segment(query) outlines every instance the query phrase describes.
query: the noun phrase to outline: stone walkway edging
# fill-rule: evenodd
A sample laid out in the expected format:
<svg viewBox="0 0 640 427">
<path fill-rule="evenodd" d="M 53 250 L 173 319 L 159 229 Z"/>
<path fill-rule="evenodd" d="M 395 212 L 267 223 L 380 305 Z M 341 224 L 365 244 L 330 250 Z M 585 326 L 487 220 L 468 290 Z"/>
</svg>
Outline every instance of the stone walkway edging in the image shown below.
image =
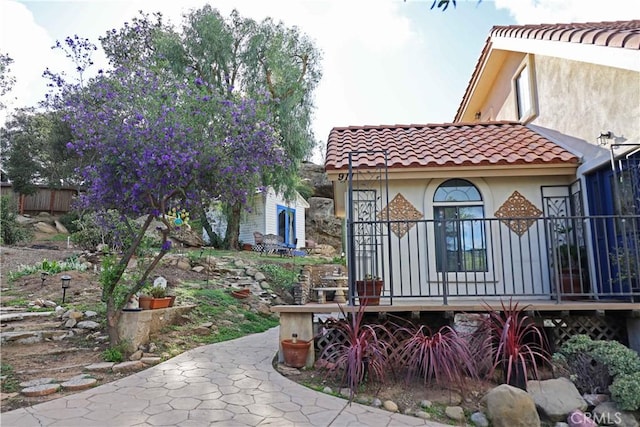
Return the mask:
<svg viewBox="0 0 640 427">
<path fill-rule="evenodd" d="M 57 426 L 213 426 L 338 426 L 428 426 L 437 427 L 446 425 L 410 416 L 398 414 L 356 403 L 350 404 L 345 400 L 304 387 L 284 377 L 273 368 L 272 361 L 277 350 L 278 328 L 225 342 L 196 348 L 155 366 L 122 379 L 78 393 L 29 407 L 0 414 L 0 424 L 4 427 Z"/>
</svg>

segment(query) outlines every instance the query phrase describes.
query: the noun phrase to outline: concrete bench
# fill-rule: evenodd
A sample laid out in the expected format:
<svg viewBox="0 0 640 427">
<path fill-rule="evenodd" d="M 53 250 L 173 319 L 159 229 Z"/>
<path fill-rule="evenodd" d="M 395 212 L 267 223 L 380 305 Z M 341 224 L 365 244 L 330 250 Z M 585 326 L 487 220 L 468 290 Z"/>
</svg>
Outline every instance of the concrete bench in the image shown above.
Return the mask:
<svg viewBox="0 0 640 427">
<path fill-rule="evenodd" d="M 318 296 L 317 302 L 320 304 L 326 303 L 326 299 L 325 292 L 331 291 L 335 291 L 334 302 L 337 303 L 346 303 L 346 294 L 349 288 L 347 287 L 316 287 L 311 289 L 316 292 L 317 292 Z"/>
</svg>

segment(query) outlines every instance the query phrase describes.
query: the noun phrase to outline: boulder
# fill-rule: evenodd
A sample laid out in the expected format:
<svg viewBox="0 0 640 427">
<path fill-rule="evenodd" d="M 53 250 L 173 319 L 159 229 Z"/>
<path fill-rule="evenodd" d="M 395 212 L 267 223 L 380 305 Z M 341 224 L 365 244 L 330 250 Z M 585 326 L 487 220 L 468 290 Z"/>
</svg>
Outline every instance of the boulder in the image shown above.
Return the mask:
<svg viewBox="0 0 640 427">
<path fill-rule="evenodd" d="M 301 180 L 309 184 L 313 188 L 313 192 L 312 196 L 316 197 L 333 198 L 333 186 L 326 173 L 323 166 L 314 164 L 314 163 L 305 162 L 300 165 L 299 172 Z"/>
<path fill-rule="evenodd" d="M 529 427 L 540 426 L 540 421 L 533 398 L 524 391 L 506 384 L 502 384 L 488 392 L 482 400 L 487 409 L 487 416 L 494 427 Z"/>
<path fill-rule="evenodd" d="M 43 222 L 38 222 L 34 224 L 35 231 L 46 234 L 57 234 L 58 232 L 55 227 L 47 223 Z"/>
<path fill-rule="evenodd" d="M 598 427 L 597 423 L 586 414 L 582 411 L 578 409 L 571 411 L 567 418 L 567 423 L 569 427 Z"/>
<path fill-rule="evenodd" d="M 588 406 L 587 402 L 584 400 L 575 386 L 569 379 L 561 377 L 542 381 L 527 381 L 527 392 L 533 399 L 536 405 L 544 416 L 555 422 L 564 421 L 571 412 L 577 409 L 584 412 Z"/>
<path fill-rule="evenodd" d="M 56 220 L 54 222 L 57 232 L 63 234 L 69 234 L 69 231 L 60 221 Z"/>
<path fill-rule="evenodd" d="M 637 427 L 640 425 L 632 413 L 621 411 L 614 402 L 604 402 L 595 407 L 592 412 L 593 419 L 601 425 L 613 425 L 623 427 Z"/>
</svg>

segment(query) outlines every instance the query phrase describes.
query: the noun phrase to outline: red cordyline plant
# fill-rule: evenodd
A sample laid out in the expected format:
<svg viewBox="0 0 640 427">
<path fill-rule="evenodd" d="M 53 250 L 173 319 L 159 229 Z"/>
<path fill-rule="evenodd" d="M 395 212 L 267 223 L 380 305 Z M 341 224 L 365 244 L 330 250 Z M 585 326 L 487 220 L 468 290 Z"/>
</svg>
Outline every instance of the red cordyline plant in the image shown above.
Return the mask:
<svg viewBox="0 0 640 427">
<path fill-rule="evenodd" d="M 474 358 L 465 339 L 449 326 L 443 326 L 435 333 L 426 325 L 417 326 L 402 328 L 402 331 L 409 333 L 410 337 L 402 342 L 399 354 L 399 358 L 407 368 L 407 378 L 411 378 L 417 375 L 421 376 L 426 384 L 434 380 L 438 385 L 443 386 L 450 384 L 457 384 L 463 391 L 466 378 L 477 378 Z"/>
<path fill-rule="evenodd" d="M 337 341 L 327 346 L 319 358 L 328 362 L 325 366 L 328 375 L 341 378 L 347 385 L 350 391 L 350 401 L 352 401 L 356 391 L 361 383 L 370 379 L 383 383 L 388 369 L 388 363 L 391 346 L 383 337 L 390 337 L 391 335 L 385 326 L 377 324 L 363 324 L 365 306 L 360 306 L 358 312 L 345 314 L 344 309 L 340 305 L 340 310 L 344 318 L 330 323 L 327 333 L 341 335 L 346 339 Z"/>
<path fill-rule="evenodd" d="M 536 379 L 540 377 L 538 367 L 540 363 L 550 363 L 550 355 L 547 349 L 549 345 L 544 335 L 531 318 L 525 314 L 529 306 L 521 307 L 518 302 L 510 300 L 508 306 L 501 300 L 502 311 L 496 311 L 485 303 L 490 312 L 485 325 L 489 332 L 487 344 L 493 347 L 494 352 L 493 365 L 488 376 L 492 376 L 496 368 L 502 367 L 504 382 L 526 390 L 526 381 L 530 375 Z"/>
</svg>

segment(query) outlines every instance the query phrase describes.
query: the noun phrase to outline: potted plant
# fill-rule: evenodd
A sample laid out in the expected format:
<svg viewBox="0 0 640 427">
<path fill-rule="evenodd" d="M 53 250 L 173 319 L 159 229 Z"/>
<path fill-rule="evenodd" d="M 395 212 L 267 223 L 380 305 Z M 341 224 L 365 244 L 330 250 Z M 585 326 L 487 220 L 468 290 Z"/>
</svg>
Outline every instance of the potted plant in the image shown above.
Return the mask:
<svg viewBox="0 0 640 427">
<path fill-rule="evenodd" d="M 150 294 L 152 298 L 150 306 L 150 310 L 151 309 L 167 308 L 171 301 L 171 297 L 166 297 L 166 288 L 155 286 L 150 290 Z"/>
<path fill-rule="evenodd" d="M 296 368 L 300 368 L 305 367 L 311 344 L 313 340 L 301 340 L 297 338 L 297 333 L 293 333 L 291 339 L 283 339 L 281 343 L 285 365 Z"/>
<path fill-rule="evenodd" d="M 615 278 L 622 286 L 621 292 L 626 288 L 629 292 L 636 293 L 640 292 L 640 233 L 628 235 L 626 245 L 618 245 L 611 254 L 610 257 L 615 273 Z M 637 294 L 634 298 L 640 298 Z"/>
<path fill-rule="evenodd" d="M 558 268 L 560 277 L 561 291 L 563 294 L 580 294 L 584 293 L 588 290 L 583 288 L 583 284 L 588 283 L 588 265 L 587 252 L 585 247 L 571 244 L 563 244 L 558 247 Z M 578 295 L 574 295 L 570 298 L 576 298 Z"/>
<path fill-rule="evenodd" d="M 379 305 L 380 296 L 384 287 L 384 283 L 380 276 L 375 277 L 369 274 L 366 274 L 364 280 L 356 280 L 356 290 L 360 304 L 361 305 Z"/>
</svg>

